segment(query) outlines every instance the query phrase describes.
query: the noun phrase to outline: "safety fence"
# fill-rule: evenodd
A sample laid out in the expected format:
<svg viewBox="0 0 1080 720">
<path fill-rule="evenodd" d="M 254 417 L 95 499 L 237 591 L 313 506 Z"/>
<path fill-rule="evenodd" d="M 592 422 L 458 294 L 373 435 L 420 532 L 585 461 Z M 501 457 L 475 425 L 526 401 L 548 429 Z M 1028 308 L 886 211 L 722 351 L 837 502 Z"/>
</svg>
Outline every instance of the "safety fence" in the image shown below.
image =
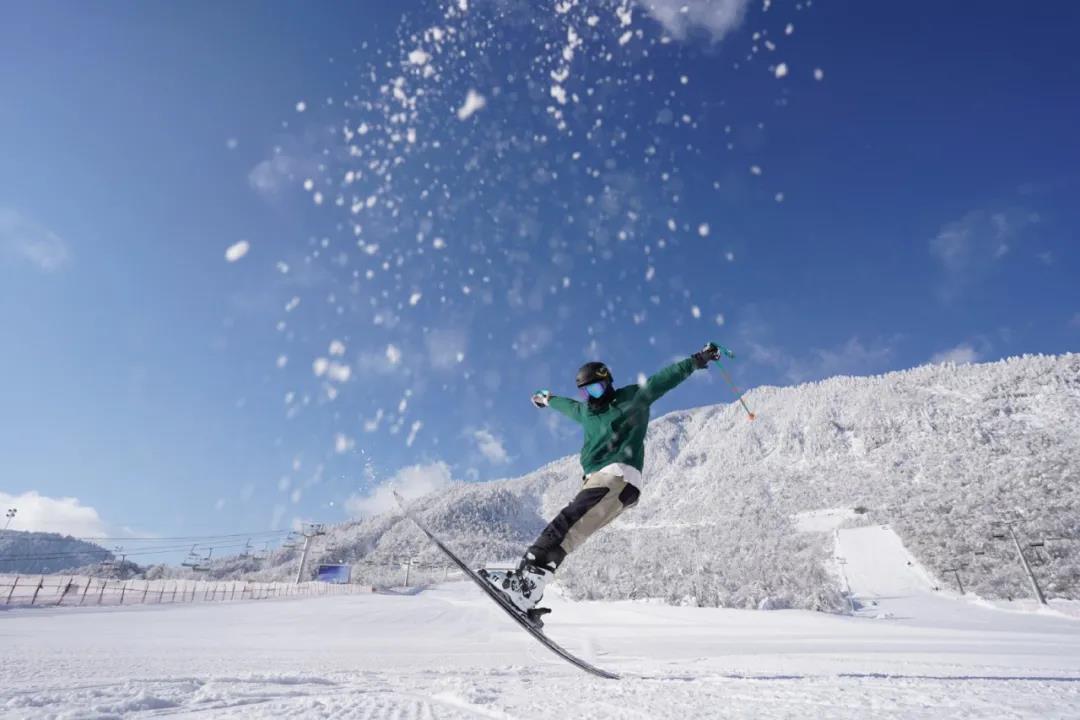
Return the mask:
<svg viewBox="0 0 1080 720">
<path fill-rule="evenodd" d="M 4 606 L 119 606 L 123 605 L 237 601 L 288 597 L 342 595 L 372 592 L 372 587 L 367 585 L 308 582 L 298 584 L 281 582 L 220 581 L 171 579 L 147 580 L 131 579 L 127 580 L 80 576 L 56 575 L 0 575 L 0 600 Z"/>
</svg>

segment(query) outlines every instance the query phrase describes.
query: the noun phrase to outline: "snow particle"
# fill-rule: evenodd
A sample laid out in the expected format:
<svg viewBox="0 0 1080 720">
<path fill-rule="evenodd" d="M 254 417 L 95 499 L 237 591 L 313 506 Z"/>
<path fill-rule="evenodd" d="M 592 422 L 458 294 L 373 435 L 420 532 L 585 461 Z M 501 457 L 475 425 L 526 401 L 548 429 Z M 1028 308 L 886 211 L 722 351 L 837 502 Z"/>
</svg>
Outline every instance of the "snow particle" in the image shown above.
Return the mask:
<svg viewBox="0 0 1080 720">
<path fill-rule="evenodd" d="M 386 348 L 385 354 L 388 361 L 391 365 L 396 365 L 400 362 L 402 355 L 401 350 L 393 344 L 388 344 Z"/>
<path fill-rule="evenodd" d="M 777 79 L 785 77 L 788 73 L 788 68 L 786 63 L 779 63 L 774 70 L 774 74 Z"/>
<path fill-rule="evenodd" d="M 708 223 L 701 223 L 698 227 L 698 232 L 699 236 L 703 237 L 707 237 L 710 233 L 710 227 Z"/>
<path fill-rule="evenodd" d="M 295 106 L 296 112 L 302 112 L 306 111 L 307 107 L 306 102 L 302 101 L 298 101 Z"/>
<path fill-rule="evenodd" d="M 328 379 L 341 383 L 347 382 L 351 375 L 351 369 L 349 366 L 336 363 L 328 363 L 326 370 L 326 374 Z"/>
<path fill-rule="evenodd" d="M 225 259 L 229 262 L 236 262 L 245 256 L 250 249 L 250 244 L 247 240 L 242 240 L 228 247 L 225 252 Z"/>
<path fill-rule="evenodd" d="M 416 419 L 412 424 L 406 440 L 406 447 L 412 447 L 417 435 L 423 425 L 422 421 Z"/>
<path fill-rule="evenodd" d="M 466 120 L 479 110 L 486 106 L 486 98 L 478 93 L 473 89 L 469 89 L 466 97 L 462 106 L 457 109 L 457 118 L 462 121 Z"/>
<path fill-rule="evenodd" d="M 814 79 L 818 81 L 822 81 L 824 77 L 824 73 L 823 69 L 819 68 L 815 68 L 813 72 Z"/>
<path fill-rule="evenodd" d="M 334 441 L 334 449 L 337 454 L 343 454 L 347 453 L 354 448 L 355 444 L 354 440 L 342 433 L 336 433 Z"/>
</svg>

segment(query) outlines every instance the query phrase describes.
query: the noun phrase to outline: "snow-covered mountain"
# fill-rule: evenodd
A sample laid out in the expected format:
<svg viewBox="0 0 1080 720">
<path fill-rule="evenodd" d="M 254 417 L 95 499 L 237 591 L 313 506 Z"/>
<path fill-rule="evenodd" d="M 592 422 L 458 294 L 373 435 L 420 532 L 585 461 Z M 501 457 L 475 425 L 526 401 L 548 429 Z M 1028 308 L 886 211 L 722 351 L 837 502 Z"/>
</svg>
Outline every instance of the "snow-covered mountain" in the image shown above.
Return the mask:
<svg viewBox="0 0 1080 720">
<path fill-rule="evenodd" d="M 53 533 L 0 530 L 0 573 L 52 573 L 115 559 L 113 553 L 98 545 L 68 536 Z"/>
<path fill-rule="evenodd" d="M 761 387 L 746 396 L 758 419 L 751 423 L 736 405 L 716 405 L 670 414 L 653 421 L 649 433 L 643 495 L 639 504 L 566 561 L 558 576 L 566 593 L 583 598 L 663 598 L 671 602 L 744 607 L 760 605 L 833 609 L 843 605 L 831 560 L 831 533 L 798 531 L 791 516 L 812 509 L 859 506 L 867 510 L 848 523 L 891 523 L 917 558 L 933 573 L 961 564 L 968 589 L 989 597 L 1028 595 L 1012 544 L 992 539 L 992 520 L 1017 520 L 1016 531 L 1027 541 L 1045 541 L 1044 547 L 1027 550 L 1049 596 L 1080 597 L 1080 387 L 1080 354 L 1057 356 L 1028 356 L 979 365 L 930 365 L 874 377 L 839 377 L 789 388 Z M 520 478 L 477 484 L 462 483 L 415 502 L 425 520 L 468 560 L 512 560 L 580 486 L 577 458 L 567 457 Z M 311 565 L 332 560 L 354 563 L 354 576 L 376 582 L 401 581 L 397 561 L 410 556 L 441 566 L 443 559 L 406 519 L 390 514 L 332 527 Z M 295 552 L 277 554 L 265 574 L 287 577 L 296 570 Z"/>
</svg>

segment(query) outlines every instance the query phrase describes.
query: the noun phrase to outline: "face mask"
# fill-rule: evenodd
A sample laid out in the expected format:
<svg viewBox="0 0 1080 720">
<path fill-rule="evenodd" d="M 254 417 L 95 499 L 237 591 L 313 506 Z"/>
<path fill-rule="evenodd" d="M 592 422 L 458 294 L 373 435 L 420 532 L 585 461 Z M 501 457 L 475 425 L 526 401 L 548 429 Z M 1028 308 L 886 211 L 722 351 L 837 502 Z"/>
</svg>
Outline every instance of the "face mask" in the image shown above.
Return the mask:
<svg viewBox="0 0 1080 720">
<path fill-rule="evenodd" d="M 607 387 L 607 383 L 603 382 L 594 382 L 579 388 L 582 399 L 586 399 L 590 398 L 597 399 L 601 398 L 605 394 Z"/>
</svg>

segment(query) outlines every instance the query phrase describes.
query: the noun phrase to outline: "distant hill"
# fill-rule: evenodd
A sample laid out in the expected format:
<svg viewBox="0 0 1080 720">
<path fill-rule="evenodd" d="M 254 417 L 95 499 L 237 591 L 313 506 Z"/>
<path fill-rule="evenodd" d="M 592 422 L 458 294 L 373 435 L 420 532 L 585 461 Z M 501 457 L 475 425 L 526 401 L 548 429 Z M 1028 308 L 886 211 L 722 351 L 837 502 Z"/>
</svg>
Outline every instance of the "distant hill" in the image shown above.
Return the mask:
<svg viewBox="0 0 1080 720">
<path fill-rule="evenodd" d="M 1080 355 L 1028 356 L 979 365 L 930 365 L 874 377 L 839 377 L 789 388 L 758 387 L 746 397 L 759 418 L 751 423 L 737 405 L 717 405 L 666 415 L 650 425 L 643 494 L 639 504 L 567 560 L 558 576 L 566 593 L 580 598 L 661 598 L 674 603 L 831 609 L 842 606 L 832 561 L 832 534 L 800 531 L 791 519 L 794 514 L 826 508 L 861 507 L 849 524 L 891 523 L 913 554 L 933 573 L 961 564 L 968 588 L 986 597 L 1025 596 L 1030 593 L 1011 544 L 992 538 L 992 520 L 1012 519 L 1025 542 L 1044 541 L 1043 547 L 1026 550 L 1049 596 L 1080 598 L 1080 393 Z M 581 485 L 576 458 L 567 457 L 517 479 L 477 484 L 460 483 L 415 503 L 430 526 L 471 562 L 513 559 Z M 438 566 L 444 562 L 409 522 L 389 514 L 332 527 L 310 562 L 342 561 L 354 564 L 354 577 L 377 583 L 401 583 L 400 560 L 411 556 Z M 252 576 L 285 579 L 296 573 L 297 552 L 287 549 L 271 556 L 267 567 Z"/>
<path fill-rule="evenodd" d="M 8 530 L 0 532 L 0 573 L 54 573 L 115 559 L 113 553 L 95 544 L 67 536 L 54 533 L 30 532 Z"/>
</svg>

